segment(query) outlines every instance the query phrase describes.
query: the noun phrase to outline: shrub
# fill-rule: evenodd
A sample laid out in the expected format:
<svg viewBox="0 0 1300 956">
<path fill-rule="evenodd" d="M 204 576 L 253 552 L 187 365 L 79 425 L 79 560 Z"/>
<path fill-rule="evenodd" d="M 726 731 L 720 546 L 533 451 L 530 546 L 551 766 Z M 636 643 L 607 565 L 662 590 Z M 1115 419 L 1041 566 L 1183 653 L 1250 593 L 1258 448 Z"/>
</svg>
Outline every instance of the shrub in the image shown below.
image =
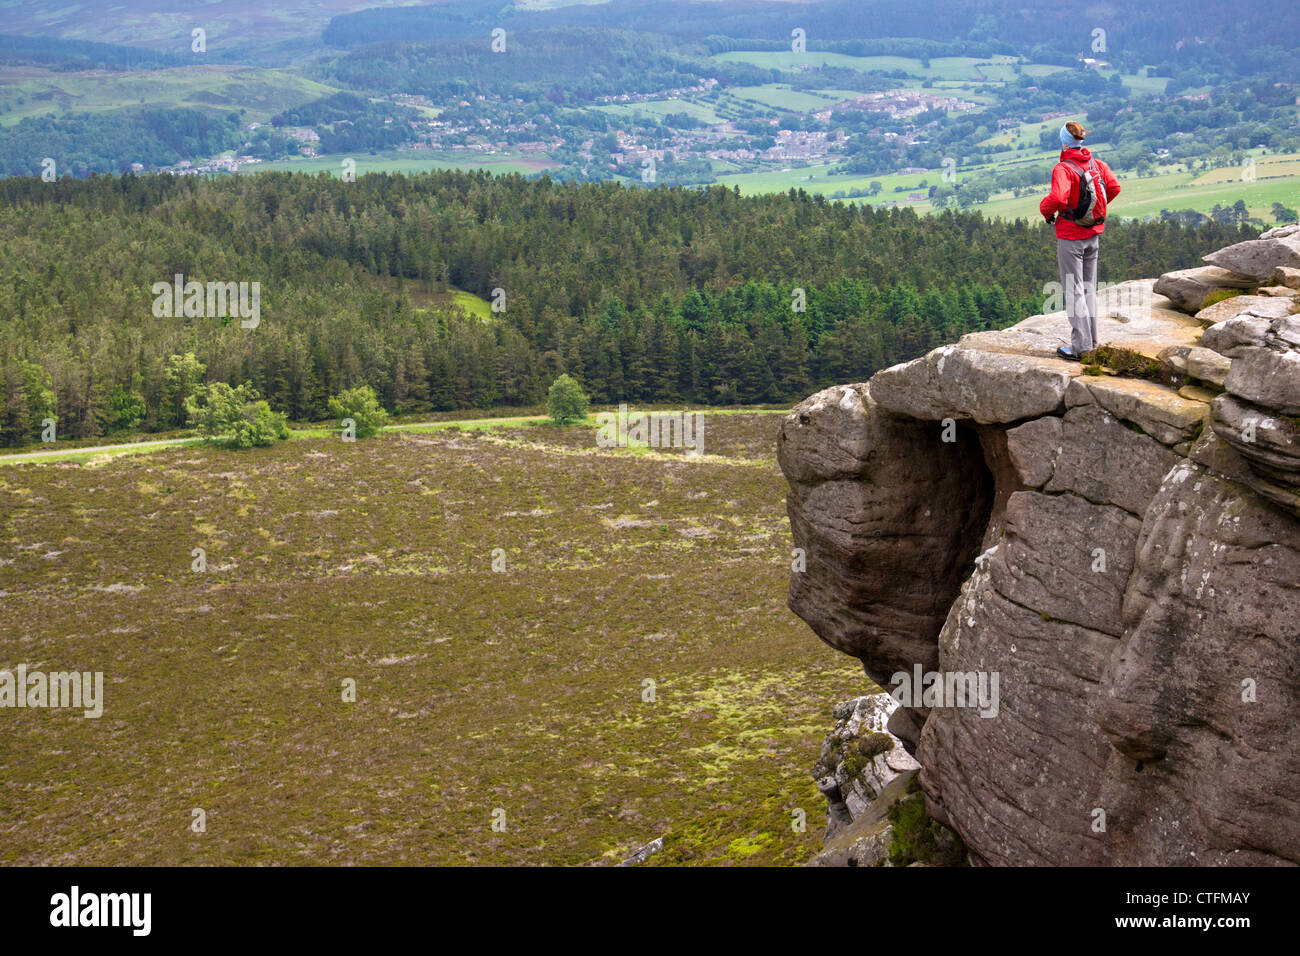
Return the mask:
<svg viewBox="0 0 1300 956">
<path fill-rule="evenodd" d="M 1160 361 L 1149 358 L 1134 350 L 1106 345 L 1102 345 L 1082 355 L 1081 359 L 1085 366 L 1097 366 L 1128 376 L 1145 379 L 1162 384 L 1177 387 L 1183 384 L 1185 377 L 1175 372 L 1172 368 Z"/>
<path fill-rule="evenodd" d="M 583 420 L 586 416 L 589 404 L 589 399 L 578 382 L 567 374 L 562 374 L 551 386 L 548 392 L 547 403 L 548 413 L 555 424 L 564 425 Z"/>
<path fill-rule="evenodd" d="M 858 777 L 870 764 L 870 760 L 858 754 L 850 754 L 843 762 L 840 768 L 845 777 L 850 779 Z"/>
<path fill-rule="evenodd" d="M 887 814 L 892 830 L 889 852 L 891 864 L 898 867 L 917 862 L 933 866 L 960 866 L 966 863 L 966 851 L 960 836 L 932 819 L 927 813 L 918 782 L 914 776 L 908 784 L 906 796 L 888 808 Z"/>
<path fill-rule="evenodd" d="M 118 384 L 109 396 L 109 409 L 106 415 L 106 425 L 108 432 L 127 431 L 135 428 L 146 415 L 145 399 L 136 391 Z"/>
<path fill-rule="evenodd" d="M 888 752 L 894 748 L 893 738 L 887 733 L 871 733 L 859 739 L 858 750 L 863 757 L 871 758 Z"/>
<path fill-rule="evenodd" d="M 233 388 L 223 381 L 199 387 L 184 403 L 190 422 L 205 441 L 229 448 L 244 448 L 269 445 L 289 437 L 289 429 L 284 414 L 273 411 L 249 382 Z"/>
<path fill-rule="evenodd" d="M 41 365 L 20 360 L 19 388 L 22 404 L 26 406 L 18 411 L 20 415 L 25 412 L 26 424 L 24 437 L 38 438 L 43 428 L 42 422 L 46 418 L 55 416 L 56 399 L 50 373 Z"/>
<path fill-rule="evenodd" d="M 370 386 L 365 385 L 349 389 L 329 399 L 328 403 L 331 413 L 341 421 L 350 417 L 355 423 L 355 435 L 359 438 L 367 438 L 377 436 L 390 419 L 387 411 L 380 405 L 377 394 Z"/>
</svg>

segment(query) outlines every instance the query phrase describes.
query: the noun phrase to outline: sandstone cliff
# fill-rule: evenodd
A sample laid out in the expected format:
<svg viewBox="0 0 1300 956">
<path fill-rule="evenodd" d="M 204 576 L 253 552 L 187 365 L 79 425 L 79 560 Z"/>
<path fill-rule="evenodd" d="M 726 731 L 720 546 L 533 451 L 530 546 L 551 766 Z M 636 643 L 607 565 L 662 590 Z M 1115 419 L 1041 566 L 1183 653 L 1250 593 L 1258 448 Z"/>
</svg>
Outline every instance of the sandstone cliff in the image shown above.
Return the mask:
<svg viewBox="0 0 1300 956">
<path fill-rule="evenodd" d="M 978 333 L 858 384 L 833 387 L 804 400 L 783 423 L 779 448 L 795 545 L 806 552 L 806 570 L 791 575 L 789 604 L 826 643 L 861 660 L 868 676 L 887 691 L 896 673 L 997 674 L 998 704 L 994 715 L 949 699 L 907 701 L 887 725 L 915 756 L 929 814 L 958 831 L 975 864 L 1300 864 L 1300 455 L 1300 227 L 1286 227 L 1206 256 L 1207 267 L 1116 286 L 1099 297 L 1105 368 L 1060 361 L 1053 352 L 1070 337 L 1064 313 L 1035 316 L 1005 331 Z M 834 812 L 840 786 L 819 766 Z"/>
</svg>

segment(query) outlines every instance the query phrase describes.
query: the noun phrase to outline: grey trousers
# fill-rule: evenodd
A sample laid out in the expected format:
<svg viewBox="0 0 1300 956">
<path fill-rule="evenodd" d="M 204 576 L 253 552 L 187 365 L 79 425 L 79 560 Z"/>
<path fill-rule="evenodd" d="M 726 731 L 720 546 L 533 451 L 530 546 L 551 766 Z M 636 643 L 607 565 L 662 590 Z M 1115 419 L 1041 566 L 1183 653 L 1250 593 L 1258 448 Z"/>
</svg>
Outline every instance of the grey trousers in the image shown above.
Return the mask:
<svg viewBox="0 0 1300 956">
<path fill-rule="evenodd" d="M 1065 307 L 1071 326 L 1071 349 L 1078 356 L 1098 346 L 1098 316 L 1095 302 L 1099 245 L 1099 235 L 1087 239 L 1077 240 L 1057 239 L 1058 270 L 1064 296 Z"/>
</svg>

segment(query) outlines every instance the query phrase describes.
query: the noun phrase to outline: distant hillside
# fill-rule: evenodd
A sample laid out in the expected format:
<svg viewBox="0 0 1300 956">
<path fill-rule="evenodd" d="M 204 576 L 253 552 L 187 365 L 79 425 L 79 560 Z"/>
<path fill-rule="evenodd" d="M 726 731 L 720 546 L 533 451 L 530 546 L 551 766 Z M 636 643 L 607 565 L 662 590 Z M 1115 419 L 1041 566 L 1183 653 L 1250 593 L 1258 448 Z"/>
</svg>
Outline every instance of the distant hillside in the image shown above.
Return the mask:
<svg viewBox="0 0 1300 956">
<path fill-rule="evenodd" d="M 249 0 L 207 0 L 179 3 L 174 0 L 84 0 L 78 3 L 54 4 L 41 0 L 0 0 L 0 21 L 8 33 L 145 46 L 186 56 L 189 52 L 190 30 L 202 26 L 219 49 L 223 43 L 245 48 L 317 36 L 332 16 L 368 8 L 396 5 L 409 5 L 422 0 L 278 0 L 274 4 Z"/>
<path fill-rule="evenodd" d="M 789 47 L 792 28 L 804 29 L 809 49 L 864 54 L 883 52 L 870 42 L 882 38 L 913 38 L 949 45 L 955 43 L 972 55 L 1019 52 L 1037 61 L 1074 62 L 1075 55 L 1092 51 L 1096 29 L 1104 30 L 1106 58 L 1132 66 L 1169 61 L 1227 62 L 1242 75 L 1258 71 L 1263 63 L 1286 69 L 1283 51 L 1300 45 L 1300 19 L 1282 15 L 1271 0 L 1151 0 L 1140 5 L 1111 7 L 1090 12 L 1049 0 L 841 0 L 796 5 L 758 0 L 706 3 L 683 0 L 620 0 L 539 10 L 503 10 L 500 0 L 470 0 L 452 5 L 368 9 L 335 17 L 322 35 L 327 44 L 353 49 L 367 44 L 436 42 L 483 36 L 485 44 L 492 28 L 524 30 L 546 27 L 605 27 L 661 34 L 703 42 L 713 38 L 738 38 Z"/>
<path fill-rule="evenodd" d="M 99 69 L 126 70 L 148 70 L 172 66 L 188 65 L 188 61 L 172 54 L 162 53 L 138 47 L 76 40 L 67 40 L 45 36 L 29 37 L 10 34 L 0 34 L 0 63 L 11 65 L 34 65 L 60 71 Z"/>
</svg>

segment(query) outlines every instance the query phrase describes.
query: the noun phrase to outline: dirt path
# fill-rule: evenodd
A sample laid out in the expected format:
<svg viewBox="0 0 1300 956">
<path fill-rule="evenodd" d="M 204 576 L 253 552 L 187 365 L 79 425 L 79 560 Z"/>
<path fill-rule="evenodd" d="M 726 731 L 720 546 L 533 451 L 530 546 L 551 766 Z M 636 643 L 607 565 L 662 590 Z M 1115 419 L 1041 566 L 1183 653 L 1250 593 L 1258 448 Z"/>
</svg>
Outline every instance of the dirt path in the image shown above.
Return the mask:
<svg viewBox="0 0 1300 956">
<path fill-rule="evenodd" d="M 91 453 L 109 452 L 146 447 L 163 447 L 193 442 L 193 438 L 163 440 L 114 444 L 98 446 L 76 447 L 70 447 L 57 450 L 24 453 L 0 456 L 0 462 L 33 459 Z"/>
<path fill-rule="evenodd" d="M 0 462 L 18 461 L 72 455 L 110 453 L 132 449 L 151 447 L 160 448 L 194 442 L 194 438 L 173 439 L 79 447 L 70 447 L 54 450 L 6 455 L 0 456 Z M 487 418 L 409 423 L 385 426 L 384 431 L 400 431 L 412 429 L 445 426 L 532 421 L 546 419 L 544 415 L 501 418 Z M 297 436 L 291 433 L 291 438 Z"/>
</svg>

